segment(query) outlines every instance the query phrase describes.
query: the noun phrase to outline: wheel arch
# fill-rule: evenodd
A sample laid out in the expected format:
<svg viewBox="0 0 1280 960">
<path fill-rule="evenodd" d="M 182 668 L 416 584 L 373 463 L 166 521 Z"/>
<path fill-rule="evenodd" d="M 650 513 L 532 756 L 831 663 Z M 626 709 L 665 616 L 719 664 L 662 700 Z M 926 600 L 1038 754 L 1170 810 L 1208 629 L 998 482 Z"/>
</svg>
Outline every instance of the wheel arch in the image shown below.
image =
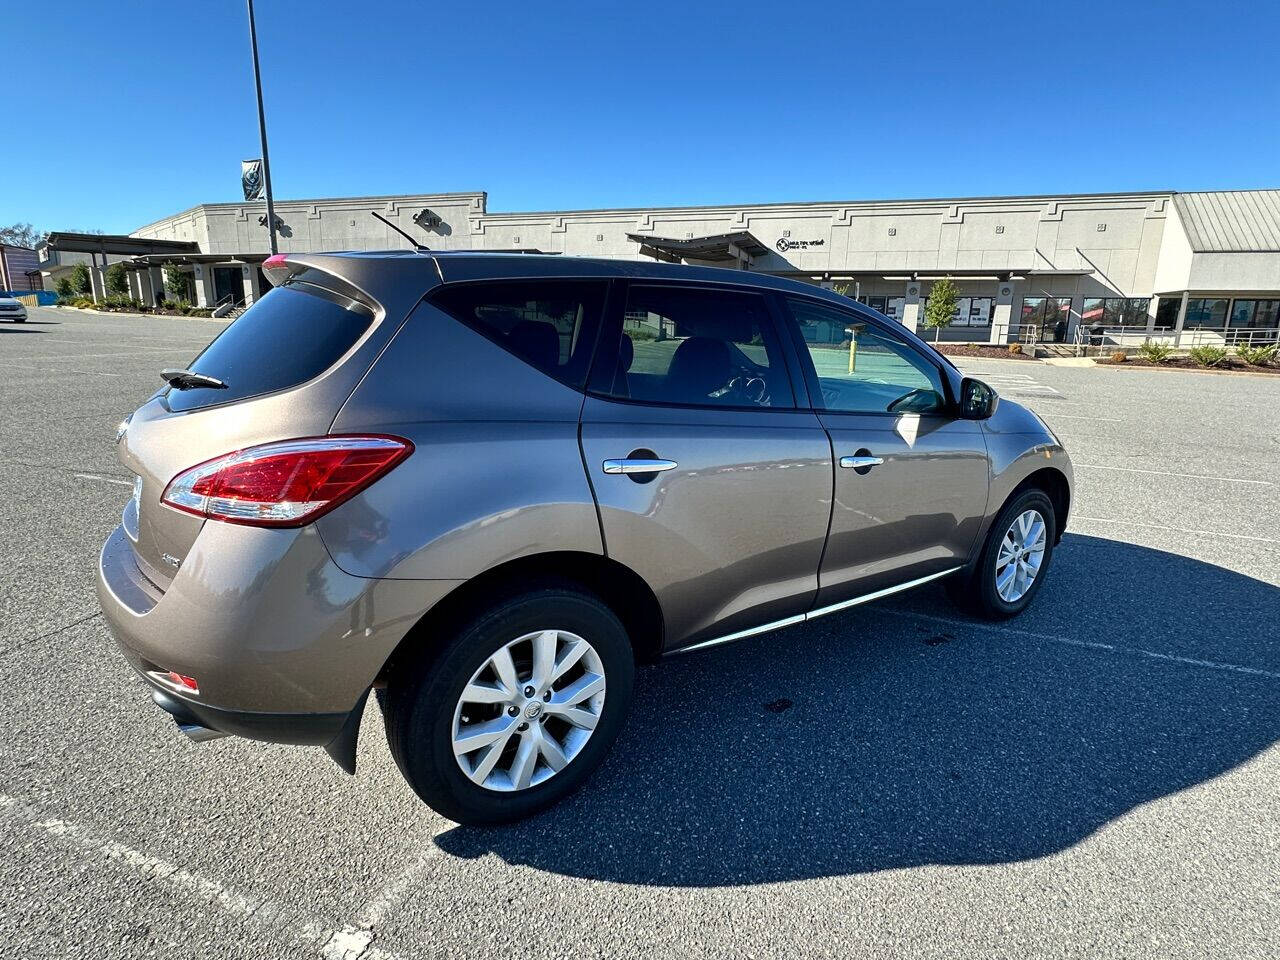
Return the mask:
<svg viewBox="0 0 1280 960">
<path fill-rule="evenodd" d="M 521 590 L 555 581 L 577 585 L 596 595 L 612 609 L 626 629 L 638 662 L 647 663 L 657 660 L 663 651 L 664 629 L 660 604 L 651 588 L 638 574 L 616 560 L 600 555 L 570 551 L 559 551 L 524 556 L 495 566 L 461 584 L 429 609 L 405 635 L 379 672 L 376 685 L 383 685 L 399 666 L 410 660 L 429 654 L 435 645 L 433 637 L 445 632 L 486 605 L 494 595 L 514 589 Z"/>
<path fill-rule="evenodd" d="M 1054 509 L 1055 529 L 1055 545 L 1060 543 L 1067 520 L 1071 504 L 1071 487 L 1066 475 L 1060 470 L 1054 467 L 1043 467 L 1029 474 L 1015 487 L 1000 506 L 1001 510 L 1016 497 L 1028 489 L 1040 489 L 1048 496 Z"/>
</svg>

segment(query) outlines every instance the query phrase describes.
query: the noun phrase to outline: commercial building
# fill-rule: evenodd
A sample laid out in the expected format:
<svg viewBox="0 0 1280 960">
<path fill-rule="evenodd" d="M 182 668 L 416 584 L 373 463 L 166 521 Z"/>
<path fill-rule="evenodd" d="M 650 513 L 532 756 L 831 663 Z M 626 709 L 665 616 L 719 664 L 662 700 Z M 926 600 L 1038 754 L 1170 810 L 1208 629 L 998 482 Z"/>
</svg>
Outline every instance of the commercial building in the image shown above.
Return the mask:
<svg viewBox="0 0 1280 960">
<path fill-rule="evenodd" d="M 0 291 L 11 293 L 23 293 L 41 290 L 42 277 L 35 250 L 31 248 L 0 243 Z"/>
<path fill-rule="evenodd" d="M 285 201 L 276 203 L 280 250 L 287 252 L 402 248 L 407 241 L 371 215 L 377 212 L 432 249 L 506 250 L 727 266 L 834 285 L 912 328 L 920 326 L 933 282 L 946 274 L 955 280 L 962 298 L 943 339 L 998 343 L 1013 341 L 1070 342 L 1105 329 L 1109 339 L 1157 337 L 1228 340 L 1280 328 L 1280 189 L 1200 193 L 1154 192 L 1076 195 L 823 202 L 539 212 L 489 212 L 484 192 Z M 147 253 L 128 253 L 131 287 L 139 299 L 152 300 L 162 291 L 161 265 L 172 264 L 190 275 L 192 297 L 203 306 L 253 301 L 267 284 L 259 268 L 269 249 L 264 205 L 256 203 L 203 204 L 139 228 L 129 237 L 94 237 L 102 257 L 154 243 Z M 76 247 L 75 235 L 52 235 L 42 257 Z"/>
</svg>

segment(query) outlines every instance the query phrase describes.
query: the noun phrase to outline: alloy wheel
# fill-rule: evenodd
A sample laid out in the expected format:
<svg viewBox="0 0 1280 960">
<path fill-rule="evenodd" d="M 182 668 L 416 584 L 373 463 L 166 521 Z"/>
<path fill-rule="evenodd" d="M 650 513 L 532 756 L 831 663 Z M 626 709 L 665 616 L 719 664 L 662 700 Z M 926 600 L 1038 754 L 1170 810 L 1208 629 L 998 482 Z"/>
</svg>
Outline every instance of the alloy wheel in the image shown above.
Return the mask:
<svg viewBox="0 0 1280 960">
<path fill-rule="evenodd" d="M 604 705 L 606 680 L 602 659 L 586 639 L 565 630 L 548 629 L 522 635 L 501 647 L 471 676 L 456 705 L 452 727 L 452 748 L 459 767 L 474 784 L 495 791 L 519 791 L 541 784 L 563 770 L 582 750 L 598 725 Z"/>
<path fill-rule="evenodd" d="M 1037 509 L 1027 509 L 1016 518 L 1002 539 L 995 566 L 995 581 L 998 594 L 1006 603 L 1015 603 L 1027 594 L 1034 582 L 1043 561 L 1047 544 L 1047 528 L 1043 517 Z"/>
</svg>

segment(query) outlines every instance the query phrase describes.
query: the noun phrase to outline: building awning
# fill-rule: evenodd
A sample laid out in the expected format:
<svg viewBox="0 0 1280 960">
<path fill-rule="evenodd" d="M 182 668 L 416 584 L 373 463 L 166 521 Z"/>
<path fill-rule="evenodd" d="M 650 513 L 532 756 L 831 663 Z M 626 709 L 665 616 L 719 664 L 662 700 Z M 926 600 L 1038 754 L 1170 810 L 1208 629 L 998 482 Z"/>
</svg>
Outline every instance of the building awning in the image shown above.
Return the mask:
<svg viewBox="0 0 1280 960">
<path fill-rule="evenodd" d="M 131 256 L 164 253 L 198 253 L 199 245 L 193 241 L 165 240 L 116 235 L 63 232 L 55 232 L 49 234 L 44 242 L 51 251 L 95 253 L 110 255 Z"/>
<path fill-rule="evenodd" d="M 832 280 L 860 278 L 872 278 L 893 281 L 935 281 L 947 276 L 955 280 L 985 280 L 1008 281 L 1031 277 L 1076 276 L 1088 276 L 1095 272 L 1091 269 L 1009 268 L 990 267 L 982 268 L 955 268 L 921 267 L 917 268 L 869 268 L 833 269 L 821 271 L 805 270 L 777 271 L 777 275 Z"/>
<path fill-rule="evenodd" d="M 271 254 L 264 252 L 218 254 L 180 253 L 158 253 L 139 256 L 127 262 L 126 266 L 138 268 L 171 264 L 185 265 L 204 264 L 243 264 L 247 263 L 258 264 L 266 260 Z"/>
<path fill-rule="evenodd" d="M 659 260 L 677 263 L 687 260 L 718 262 L 729 261 L 743 261 L 768 254 L 770 249 L 747 230 L 729 233 L 684 239 L 678 239 L 631 233 L 627 234 L 628 239 L 641 245 L 641 253 Z"/>
</svg>

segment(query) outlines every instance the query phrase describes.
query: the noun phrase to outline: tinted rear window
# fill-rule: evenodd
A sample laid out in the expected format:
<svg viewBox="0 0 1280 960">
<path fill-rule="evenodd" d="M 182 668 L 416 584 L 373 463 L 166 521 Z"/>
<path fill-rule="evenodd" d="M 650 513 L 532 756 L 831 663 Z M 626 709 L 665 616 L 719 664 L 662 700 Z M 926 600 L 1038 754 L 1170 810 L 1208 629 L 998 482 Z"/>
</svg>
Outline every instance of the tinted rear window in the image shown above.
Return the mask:
<svg viewBox="0 0 1280 960">
<path fill-rule="evenodd" d="M 289 285 L 271 290 L 233 323 L 190 364 L 189 369 L 225 382 L 227 389 L 199 388 L 167 391 L 167 403 L 172 410 L 181 411 L 239 400 L 292 387 L 316 377 L 335 363 L 365 332 L 374 318 L 368 311 L 348 309 L 298 285 Z"/>
</svg>

